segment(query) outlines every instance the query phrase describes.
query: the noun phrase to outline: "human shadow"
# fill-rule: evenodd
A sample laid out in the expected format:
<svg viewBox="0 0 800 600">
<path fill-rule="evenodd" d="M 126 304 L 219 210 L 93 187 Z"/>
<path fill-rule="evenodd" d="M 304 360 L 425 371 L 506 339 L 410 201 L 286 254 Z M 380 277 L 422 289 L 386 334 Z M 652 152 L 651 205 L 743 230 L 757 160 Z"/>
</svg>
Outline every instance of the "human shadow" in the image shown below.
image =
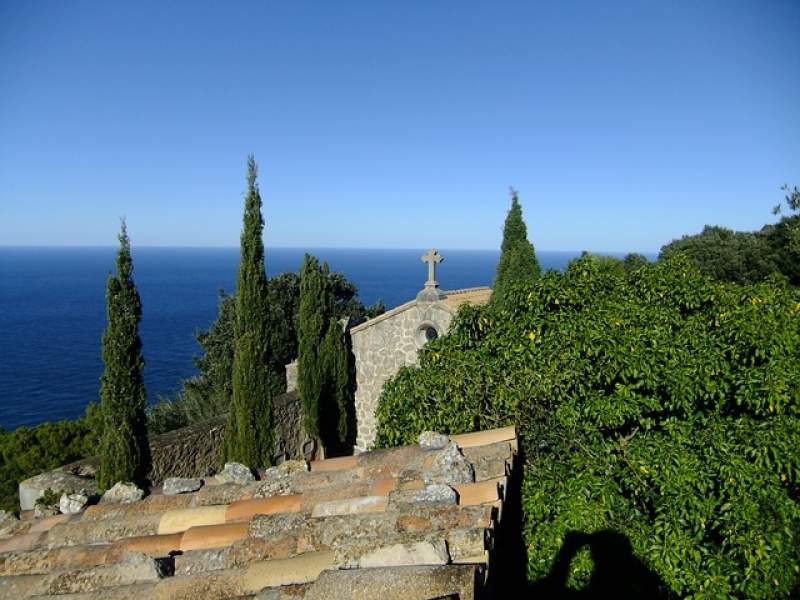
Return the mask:
<svg viewBox="0 0 800 600">
<path fill-rule="evenodd" d="M 542 579 L 528 585 L 528 597 L 539 599 L 557 599 L 580 600 L 613 598 L 622 600 L 627 599 L 671 599 L 673 596 L 661 578 L 634 555 L 630 541 L 624 534 L 613 530 L 603 530 L 590 534 L 572 531 L 567 533 L 549 574 Z M 577 553 L 588 547 L 595 566 L 588 585 L 579 590 L 571 589 L 567 585 L 570 566 Z"/>
</svg>

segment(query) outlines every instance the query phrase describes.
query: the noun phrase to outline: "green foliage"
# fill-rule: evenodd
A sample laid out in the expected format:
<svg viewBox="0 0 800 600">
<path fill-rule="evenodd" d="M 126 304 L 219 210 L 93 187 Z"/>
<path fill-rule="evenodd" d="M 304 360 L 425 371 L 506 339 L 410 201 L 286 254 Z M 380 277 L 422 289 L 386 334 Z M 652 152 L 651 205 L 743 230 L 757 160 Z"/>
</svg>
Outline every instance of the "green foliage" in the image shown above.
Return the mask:
<svg viewBox="0 0 800 600">
<path fill-rule="evenodd" d="M 149 430 L 153 433 L 165 432 L 226 413 L 229 409 L 232 384 L 232 371 L 234 351 L 234 334 L 235 304 L 234 297 L 221 291 L 218 316 L 207 331 L 199 331 L 196 338 L 204 353 L 195 359 L 199 374 L 183 381 L 183 389 L 174 399 L 162 398 L 148 410 Z M 299 306 L 300 277 L 294 273 L 284 273 L 268 279 L 267 301 L 269 310 L 269 346 L 273 357 L 269 369 L 274 375 L 274 395 L 285 391 L 285 365 L 297 358 L 297 318 Z M 358 320 L 375 316 L 384 312 L 382 300 L 367 308 L 357 299 L 357 287 L 341 273 L 329 273 L 329 282 L 333 295 L 333 310 L 336 319 L 351 318 Z"/>
<path fill-rule="evenodd" d="M 623 262 L 624 269 L 627 271 L 633 271 L 637 269 L 647 265 L 649 262 L 647 258 L 643 255 L 638 253 L 629 253 L 624 257 Z"/>
<path fill-rule="evenodd" d="M 97 442 L 90 419 L 79 419 L 74 421 L 47 422 L 35 427 L 20 427 L 11 432 L 0 429 L 0 510 L 14 511 L 19 510 L 19 501 L 17 484 L 22 480 L 96 453 Z"/>
<path fill-rule="evenodd" d="M 141 352 L 141 341 L 138 334 L 138 327 L 142 312 L 140 298 L 132 278 L 133 266 L 125 221 L 123 220 L 119 237 L 120 246 L 116 260 L 116 274 L 108 275 L 106 300 L 107 316 L 106 328 L 102 340 L 102 353 L 104 364 L 100 390 L 102 418 L 98 419 L 100 444 L 100 467 L 97 480 L 100 489 L 107 489 L 119 481 L 131 481 L 142 482 L 148 470 L 150 461 L 145 412 L 146 395 L 143 377 L 144 362 Z"/>
<path fill-rule="evenodd" d="M 706 226 L 700 234 L 684 236 L 665 245 L 661 250 L 659 259 L 663 260 L 680 253 L 685 253 L 698 267 L 703 273 L 719 280 L 741 283 L 753 283 L 765 279 L 768 275 L 777 271 L 776 258 L 772 247 L 767 237 L 757 232 L 738 232 L 715 226 Z"/>
<path fill-rule="evenodd" d="M 354 379 L 353 372 L 352 355 L 341 324 L 335 319 L 331 319 L 327 331 L 320 348 L 320 355 L 325 376 L 325 387 L 321 395 L 320 418 L 322 440 L 326 450 L 345 452 L 352 433 L 350 424 L 354 417 L 348 413 L 353 410 Z"/>
<path fill-rule="evenodd" d="M 35 504 L 43 507 L 58 506 L 59 504 L 60 498 L 63 493 L 63 490 L 58 490 L 56 491 L 48 487 L 44 492 L 41 497 L 36 500 Z"/>
<path fill-rule="evenodd" d="M 687 258 L 680 256 L 626 273 L 600 267 L 589 256 L 571 264 L 565 274 L 550 272 L 531 284 L 512 288 L 504 306 L 462 308 L 449 335 L 430 342 L 420 353 L 420 367 L 405 368 L 386 385 L 379 406 L 378 444 L 411 443 L 424 428 L 453 433 L 516 423 L 521 435 L 526 460 L 522 490 L 529 578 L 545 577 L 568 531 L 617 530 L 630 539 L 635 553 L 658 573 L 675 594 L 697 598 L 785 598 L 800 582 L 797 566 L 800 562 L 800 292 L 778 279 L 750 285 L 719 284 L 700 274 Z M 591 576 L 591 560 L 573 561 L 569 580 L 581 585 Z"/>
<path fill-rule="evenodd" d="M 659 259 L 665 259 L 683 252 L 697 265 L 701 272 L 718 280 L 742 283 L 753 283 L 762 281 L 774 274 L 783 274 L 793 285 L 800 286 L 800 213 L 800 189 L 783 185 L 786 207 L 791 214 L 783 217 L 778 223 L 765 225 L 760 231 L 742 232 L 707 225 L 700 234 L 685 236 L 662 247 Z M 772 209 L 774 214 L 781 214 L 781 204 Z"/>
<path fill-rule="evenodd" d="M 301 270 L 300 279 L 300 296 L 298 316 L 298 391 L 305 416 L 305 424 L 308 434 L 317 439 L 321 439 L 321 411 L 327 380 L 326 366 L 321 350 L 322 342 L 331 320 L 333 309 L 330 286 L 328 280 L 328 264 L 321 267 L 316 257 L 306 254 Z"/>
<path fill-rule="evenodd" d="M 512 204 L 505 221 L 500 257 L 493 286 L 492 303 L 502 304 L 509 288 L 516 283 L 530 281 L 540 276 L 540 268 L 533 246 L 527 239 L 527 228 L 522 216 L 522 211 L 516 190 L 511 189 Z"/>
<path fill-rule="evenodd" d="M 254 159 L 251 155 L 248 159 L 248 190 L 245 200 L 243 224 L 240 245 L 240 257 L 234 315 L 234 351 L 232 368 L 231 404 L 223 446 L 223 459 L 255 467 L 272 464 L 272 396 L 276 385 L 274 373 L 269 368 L 272 360 L 269 336 L 269 311 L 262 235 L 264 224 L 261 211 L 262 203 L 257 183 L 257 168 Z"/>
</svg>

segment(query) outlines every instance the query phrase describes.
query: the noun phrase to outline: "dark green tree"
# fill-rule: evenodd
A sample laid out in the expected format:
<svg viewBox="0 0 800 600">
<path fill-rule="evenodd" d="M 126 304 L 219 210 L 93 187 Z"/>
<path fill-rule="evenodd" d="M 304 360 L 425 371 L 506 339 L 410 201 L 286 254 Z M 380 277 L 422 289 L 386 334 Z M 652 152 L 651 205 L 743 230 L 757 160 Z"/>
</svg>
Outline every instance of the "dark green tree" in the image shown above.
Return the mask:
<svg viewBox="0 0 800 600">
<path fill-rule="evenodd" d="M 145 410 L 146 394 L 143 377 L 144 363 L 138 329 L 142 313 L 141 301 L 132 277 L 133 266 L 126 224 L 123 219 L 119 236 L 120 245 L 116 260 L 116 274 L 108 275 L 106 301 L 107 321 L 102 340 L 102 354 L 104 365 L 100 388 L 102 429 L 98 434 L 100 441 L 100 467 L 98 475 L 98 486 L 102 489 L 107 489 L 120 481 L 132 481 L 142 483 L 149 467 L 150 460 Z"/>
<path fill-rule="evenodd" d="M 269 308 L 267 300 L 267 282 L 262 234 L 264 223 L 261 211 L 262 203 L 257 183 L 257 167 L 252 154 L 248 159 L 247 191 L 240 247 L 240 259 L 235 300 L 234 350 L 231 403 L 223 448 L 224 459 L 254 467 L 272 464 L 272 395 L 276 385 L 274 374 L 270 371 L 271 353 L 269 345 Z"/>
<path fill-rule="evenodd" d="M 629 253 L 624 257 L 623 261 L 624 269 L 629 272 L 634 271 L 642 267 L 647 265 L 649 261 L 645 256 L 639 253 Z"/>
<path fill-rule="evenodd" d="M 502 304 L 509 288 L 516 283 L 529 282 L 539 277 L 541 271 L 533 246 L 527 238 L 527 228 L 523 218 L 517 191 L 512 188 L 511 192 L 512 204 L 505 221 L 500 257 L 493 286 L 492 302 L 496 304 Z"/>
<path fill-rule="evenodd" d="M 321 350 L 321 346 L 329 325 L 333 311 L 327 263 L 321 267 L 316 257 L 305 254 L 300 276 L 300 292 L 297 327 L 298 331 L 298 389 L 304 414 L 306 431 L 317 440 L 321 437 L 320 423 L 321 419 L 320 408 L 327 381 L 326 371 Z"/>
<path fill-rule="evenodd" d="M 320 432 L 326 450 L 335 452 L 346 451 L 350 435 L 351 417 L 350 413 L 353 405 L 353 381 L 350 357 L 351 353 L 346 340 L 346 334 L 340 322 L 335 319 L 331 319 L 320 350 L 325 381 L 320 408 Z"/>
</svg>

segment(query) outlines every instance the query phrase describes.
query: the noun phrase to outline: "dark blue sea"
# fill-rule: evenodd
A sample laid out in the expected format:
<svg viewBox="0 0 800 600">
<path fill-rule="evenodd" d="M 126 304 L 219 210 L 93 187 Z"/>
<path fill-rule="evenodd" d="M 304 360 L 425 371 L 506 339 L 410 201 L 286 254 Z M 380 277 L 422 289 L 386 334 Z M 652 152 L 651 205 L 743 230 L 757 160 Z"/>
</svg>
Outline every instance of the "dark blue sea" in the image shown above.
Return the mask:
<svg viewBox="0 0 800 600">
<path fill-rule="evenodd" d="M 40 248 L 0 247 L 0 427 L 8 429 L 55 419 L 74 418 L 83 414 L 86 404 L 97 399 L 101 369 L 100 341 L 104 326 L 106 276 L 113 268 L 116 248 Z M 196 373 L 191 357 L 199 352 L 194 332 L 206 328 L 216 317 L 219 289 L 234 291 L 239 248 L 150 248 L 133 248 L 134 276 L 144 306 L 140 331 L 146 365 L 145 376 L 150 402 L 179 391 L 181 379 Z M 329 262 L 333 271 L 341 271 L 358 286 L 362 301 L 367 305 L 382 297 L 388 309 L 413 298 L 426 279 L 426 266 L 419 260 L 424 250 L 315 249 L 310 252 Z M 440 250 L 446 261 L 440 266 L 440 282 L 443 290 L 491 284 L 498 257 L 497 251 Z M 268 275 L 299 269 L 305 249 L 276 248 L 267 250 Z M 543 268 L 562 269 L 577 252 L 538 252 Z"/>
</svg>

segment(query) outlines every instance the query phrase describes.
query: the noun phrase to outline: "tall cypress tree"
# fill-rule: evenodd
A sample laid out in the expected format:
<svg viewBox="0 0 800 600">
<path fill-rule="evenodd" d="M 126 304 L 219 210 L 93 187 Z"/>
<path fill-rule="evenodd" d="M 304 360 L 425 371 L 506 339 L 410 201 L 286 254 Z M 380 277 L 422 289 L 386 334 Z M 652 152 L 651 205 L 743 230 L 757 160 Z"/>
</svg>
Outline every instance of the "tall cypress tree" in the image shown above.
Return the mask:
<svg viewBox="0 0 800 600">
<path fill-rule="evenodd" d="M 501 251 L 493 287 L 492 298 L 493 303 L 502 304 L 509 288 L 515 283 L 527 281 L 537 278 L 540 274 L 540 266 L 537 259 L 534 248 L 527 238 L 527 228 L 522 216 L 522 210 L 519 201 L 517 191 L 511 188 L 512 204 L 505 221 Z"/>
<path fill-rule="evenodd" d="M 235 299 L 234 336 L 235 340 L 231 403 L 223 448 L 224 459 L 255 467 L 271 464 L 273 453 L 272 426 L 272 391 L 274 387 L 273 377 L 270 371 L 269 324 L 264 249 L 262 238 L 264 223 L 261 211 L 262 203 L 257 183 L 257 167 L 252 155 L 248 157 L 247 194 L 245 199 L 243 225 L 240 246 L 240 258 Z"/>
<path fill-rule="evenodd" d="M 119 236 L 120 247 L 116 258 L 116 274 L 108 275 L 106 301 L 107 321 L 102 340 L 102 354 L 104 365 L 100 389 L 102 431 L 98 432 L 100 443 L 100 467 L 97 481 L 100 489 L 108 489 L 119 481 L 132 481 L 142 483 L 149 468 L 150 457 L 145 416 L 146 393 L 143 377 L 144 362 L 141 351 L 142 345 L 137 331 L 142 313 L 141 301 L 132 277 L 133 266 L 126 224 L 123 219 Z"/>
<path fill-rule="evenodd" d="M 308 434 L 316 439 L 321 440 L 321 404 L 327 383 L 326 367 L 321 348 L 333 311 L 327 264 L 321 268 L 316 257 L 305 254 L 300 276 L 300 295 L 298 313 L 298 389 L 304 414 L 306 430 Z"/>
<path fill-rule="evenodd" d="M 353 390 L 351 371 L 349 358 L 350 352 L 345 340 L 345 333 L 340 322 L 331 317 L 327 331 L 321 345 L 322 366 L 325 380 L 321 398 L 320 415 L 320 434 L 326 448 L 345 450 L 350 432 L 350 416 L 348 412 L 352 406 Z"/>
</svg>

